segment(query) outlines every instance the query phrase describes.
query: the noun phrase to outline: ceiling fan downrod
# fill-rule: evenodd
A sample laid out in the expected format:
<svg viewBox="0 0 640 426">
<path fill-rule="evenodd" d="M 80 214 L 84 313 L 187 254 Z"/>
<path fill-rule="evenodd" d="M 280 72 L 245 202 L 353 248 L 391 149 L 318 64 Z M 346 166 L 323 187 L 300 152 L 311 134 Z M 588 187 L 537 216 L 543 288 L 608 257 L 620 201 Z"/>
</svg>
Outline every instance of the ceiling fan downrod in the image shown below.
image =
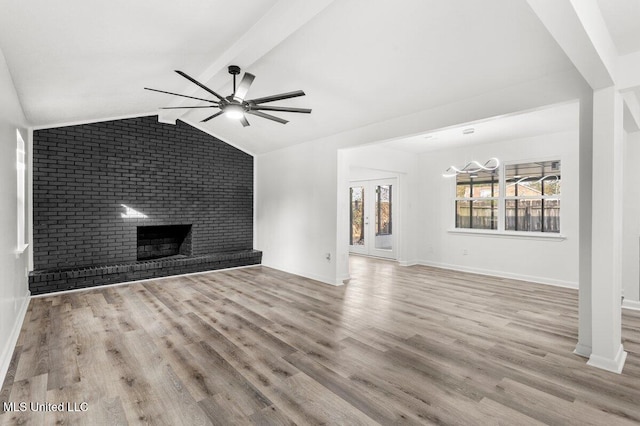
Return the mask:
<svg viewBox="0 0 640 426">
<path fill-rule="evenodd" d="M 232 76 L 233 74 L 233 92 L 235 95 L 236 89 L 236 76 L 240 74 L 241 70 L 240 66 L 234 65 L 229 65 L 228 70 L 228 71 Z"/>
</svg>

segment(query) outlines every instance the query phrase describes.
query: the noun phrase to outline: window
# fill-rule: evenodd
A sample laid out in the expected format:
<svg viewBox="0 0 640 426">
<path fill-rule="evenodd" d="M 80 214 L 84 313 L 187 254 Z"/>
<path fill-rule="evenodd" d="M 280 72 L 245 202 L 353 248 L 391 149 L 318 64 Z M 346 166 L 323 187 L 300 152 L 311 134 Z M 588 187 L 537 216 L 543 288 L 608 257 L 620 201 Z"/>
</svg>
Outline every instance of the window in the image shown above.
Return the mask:
<svg viewBox="0 0 640 426">
<path fill-rule="evenodd" d="M 384 235 L 392 235 L 392 185 L 378 185 L 376 188 L 375 211 L 375 236 Z"/>
<path fill-rule="evenodd" d="M 486 230 L 560 233 L 560 211 L 561 169 L 559 160 L 545 161 L 508 164 L 497 170 L 491 171 L 480 171 L 474 174 L 460 174 L 456 175 L 455 229 L 482 229 Z"/>
<path fill-rule="evenodd" d="M 17 250 L 21 252 L 26 248 L 26 227 L 25 223 L 26 187 L 25 183 L 26 177 L 26 151 L 24 141 L 19 131 L 16 131 L 17 137 L 16 162 L 17 174 Z"/>
<path fill-rule="evenodd" d="M 350 194 L 351 205 L 350 218 L 351 226 L 350 239 L 350 245 L 364 245 L 364 187 L 360 186 L 355 187 L 350 187 Z"/>
<path fill-rule="evenodd" d="M 560 201 L 561 173 L 559 160 L 508 165 L 505 167 L 505 230 L 537 232 L 560 232 Z"/>
<path fill-rule="evenodd" d="M 491 229 L 498 229 L 498 208 L 499 186 L 499 175 L 496 169 L 493 171 L 481 171 L 475 174 L 459 174 L 456 178 L 456 228 Z"/>
</svg>

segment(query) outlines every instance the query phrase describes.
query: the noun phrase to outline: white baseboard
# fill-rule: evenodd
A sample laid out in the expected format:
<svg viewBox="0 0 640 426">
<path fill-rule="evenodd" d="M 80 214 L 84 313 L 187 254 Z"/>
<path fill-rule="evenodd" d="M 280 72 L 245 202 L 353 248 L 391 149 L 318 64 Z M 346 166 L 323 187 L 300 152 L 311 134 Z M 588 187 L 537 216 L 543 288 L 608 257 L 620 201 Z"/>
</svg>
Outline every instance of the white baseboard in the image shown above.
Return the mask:
<svg viewBox="0 0 640 426">
<path fill-rule="evenodd" d="M 627 357 L 627 352 L 623 350 L 623 346 L 624 345 L 620 344 L 617 353 L 613 359 L 606 357 L 596 355 L 592 353 L 587 364 L 588 365 L 608 371 L 615 372 L 613 373 L 621 374 Z"/>
<path fill-rule="evenodd" d="M 311 273 L 301 271 L 294 268 L 282 267 L 278 265 L 263 263 L 262 262 L 262 266 L 269 267 L 284 272 L 310 279 L 326 284 L 334 286 L 340 286 L 344 285 L 343 278 L 333 277 L 333 278 Z"/>
<path fill-rule="evenodd" d="M 403 260 L 398 262 L 400 266 L 406 267 L 411 266 L 422 264 L 418 261 L 414 260 L 408 261 Z"/>
<path fill-rule="evenodd" d="M 20 308 L 14 322 L 14 325 L 9 338 L 2 352 L 0 359 L 0 388 L 3 385 L 16 345 L 24 320 L 28 307 L 30 299 L 28 294 L 23 300 L 22 306 Z"/>
<path fill-rule="evenodd" d="M 632 310 L 636 310 L 640 311 L 640 302 L 626 299 L 624 299 L 621 307 Z"/>
<path fill-rule="evenodd" d="M 525 281 L 574 289 L 578 290 L 578 283 L 569 281 L 557 280 L 544 277 L 533 276 L 529 275 L 512 273 L 502 271 L 490 270 L 482 268 L 469 267 L 460 265 L 448 264 L 422 260 L 416 262 L 416 264 L 452 270 L 496 277 L 512 279 Z"/>
<path fill-rule="evenodd" d="M 350 274 L 343 274 L 339 279 L 343 284 L 349 281 L 351 278 Z"/>
<path fill-rule="evenodd" d="M 579 342 L 574 350 L 573 353 L 584 358 L 589 358 L 592 352 L 592 350 L 591 346 L 587 346 Z"/>
</svg>

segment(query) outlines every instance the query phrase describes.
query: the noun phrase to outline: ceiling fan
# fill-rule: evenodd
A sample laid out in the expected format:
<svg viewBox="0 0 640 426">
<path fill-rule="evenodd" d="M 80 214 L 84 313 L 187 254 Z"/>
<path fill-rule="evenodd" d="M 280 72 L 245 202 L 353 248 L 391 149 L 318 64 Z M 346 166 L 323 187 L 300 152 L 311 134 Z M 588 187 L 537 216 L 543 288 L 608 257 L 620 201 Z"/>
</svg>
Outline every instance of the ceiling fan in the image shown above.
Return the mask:
<svg viewBox="0 0 640 426">
<path fill-rule="evenodd" d="M 255 76 L 246 72 L 236 88 L 236 77 L 240 72 L 240 67 L 235 65 L 228 66 L 228 71 L 233 77 L 233 93 L 225 98 L 182 71 L 174 70 L 178 74 L 215 96 L 218 100 L 212 100 L 144 87 L 144 89 L 157 92 L 193 99 L 210 103 L 210 105 L 206 105 L 171 107 L 164 107 L 160 109 L 184 109 L 207 108 L 219 108 L 219 111 L 200 121 L 206 122 L 223 114 L 230 118 L 238 119 L 244 127 L 250 126 L 245 114 L 257 116 L 284 124 L 289 121 L 262 111 L 271 111 L 301 113 L 310 113 L 312 109 L 262 105 L 262 104 L 306 95 L 301 90 L 252 99 L 245 99 Z"/>
</svg>

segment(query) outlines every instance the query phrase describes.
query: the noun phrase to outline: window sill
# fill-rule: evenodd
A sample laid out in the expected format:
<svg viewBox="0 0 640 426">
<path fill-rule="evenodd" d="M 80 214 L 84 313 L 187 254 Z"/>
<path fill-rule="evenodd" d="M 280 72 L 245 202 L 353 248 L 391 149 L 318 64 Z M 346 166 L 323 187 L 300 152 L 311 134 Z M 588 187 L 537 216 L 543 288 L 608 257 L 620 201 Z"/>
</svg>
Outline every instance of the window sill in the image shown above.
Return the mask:
<svg viewBox="0 0 640 426">
<path fill-rule="evenodd" d="M 501 237 L 521 239 L 534 239 L 541 240 L 562 241 L 566 239 L 565 235 L 554 233 L 530 232 L 507 231 L 466 229 L 451 229 L 446 232 L 453 234 L 472 235 L 495 237 Z"/>
</svg>

